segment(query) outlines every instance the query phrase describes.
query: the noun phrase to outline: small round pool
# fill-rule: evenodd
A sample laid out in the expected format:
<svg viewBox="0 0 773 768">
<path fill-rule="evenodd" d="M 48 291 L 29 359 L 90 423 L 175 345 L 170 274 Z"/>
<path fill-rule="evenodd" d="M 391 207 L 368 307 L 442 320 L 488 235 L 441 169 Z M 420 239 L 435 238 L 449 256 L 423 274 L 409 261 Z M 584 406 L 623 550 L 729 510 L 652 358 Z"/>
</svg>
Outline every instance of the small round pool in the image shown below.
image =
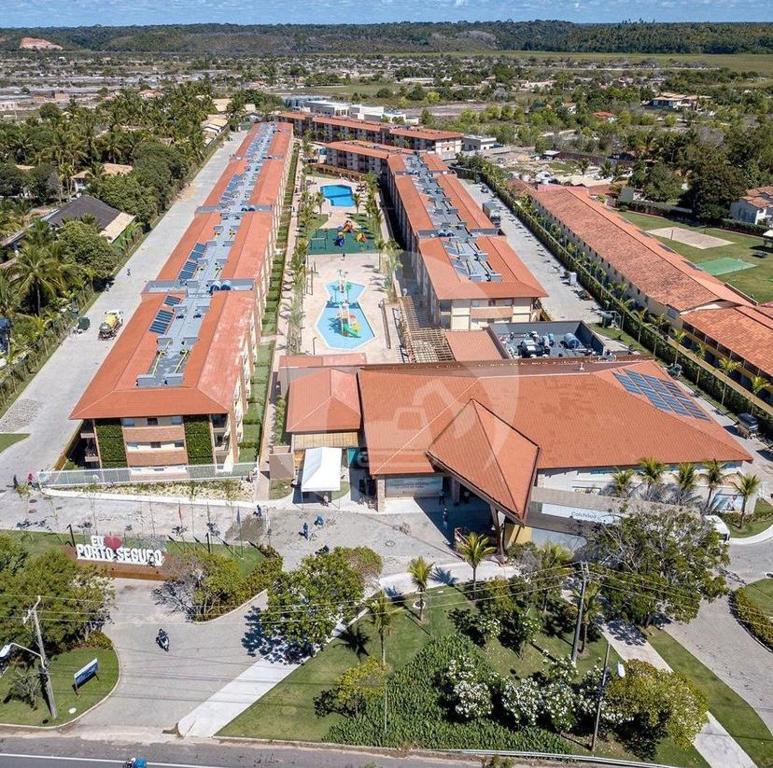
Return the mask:
<svg viewBox="0 0 773 768">
<path fill-rule="evenodd" d="M 354 207 L 354 201 L 352 188 L 347 185 L 337 184 L 339 185 L 325 185 L 321 187 L 321 191 L 331 205 L 337 207 Z"/>
</svg>

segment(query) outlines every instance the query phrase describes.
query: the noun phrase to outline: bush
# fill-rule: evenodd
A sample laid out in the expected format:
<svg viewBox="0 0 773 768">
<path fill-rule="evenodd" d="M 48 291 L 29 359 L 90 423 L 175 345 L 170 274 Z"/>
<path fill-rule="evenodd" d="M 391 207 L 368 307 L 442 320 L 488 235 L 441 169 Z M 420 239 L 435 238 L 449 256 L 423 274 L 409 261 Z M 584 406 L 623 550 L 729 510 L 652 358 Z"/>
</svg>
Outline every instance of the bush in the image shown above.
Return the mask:
<svg viewBox="0 0 773 768">
<path fill-rule="evenodd" d="M 380 575 L 383 567 L 383 561 L 379 554 L 367 547 L 360 546 L 351 548 L 341 547 L 336 547 L 334 551 L 340 551 L 348 564 L 365 582 L 375 579 Z"/>
<path fill-rule="evenodd" d="M 111 649 L 114 647 L 111 639 L 100 630 L 91 632 L 82 644 L 83 647 L 103 649 Z"/>
<path fill-rule="evenodd" d="M 761 612 L 760 608 L 749 598 L 747 587 L 742 587 L 734 592 L 731 598 L 733 608 L 737 618 L 755 638 L 773 651 L 773 622 Z"/>
<path fill-rule="evenodd" d="M 494 718 L 481 718 L 465 722 L 448 720 L 448 691 L 444 688 L 447 670 L 453 659 L 463 657 L 478 659 L 482 665 L 487 664 L 477 649 L 467 638 L 454 634 L 430 642 L 408 664 L 391 676 L 387 684 L 388 714 L 386 734 L 383 727 L 384 715 L 382 698 L 369 701 L 361 713 L 333 725 L 324 739 L 329 742 L 392 747 L 416 747 L 428 749 L 497 749 L 568 753 L 567 743 L 559 736 L 535 727 L 527 727 L 516 733 Z"/>
</svg>

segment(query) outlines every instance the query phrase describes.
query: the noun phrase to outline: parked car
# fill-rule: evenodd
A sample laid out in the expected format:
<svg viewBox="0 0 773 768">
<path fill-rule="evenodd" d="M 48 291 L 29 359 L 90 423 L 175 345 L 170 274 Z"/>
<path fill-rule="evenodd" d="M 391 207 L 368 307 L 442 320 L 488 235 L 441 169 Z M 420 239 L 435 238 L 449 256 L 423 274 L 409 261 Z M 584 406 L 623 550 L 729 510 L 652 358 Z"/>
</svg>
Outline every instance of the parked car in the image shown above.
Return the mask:
<svg viewBox="0 0 773 768">
<path fill-rule="evenodd" d="M 756 417 L 748 413 L 741 413 L 738 417 L 738 421 L 736 425 L 737 430 L 741 436 L 747 438 L 756 436 L 759 432 L 759 423 Z"/>
</svg>

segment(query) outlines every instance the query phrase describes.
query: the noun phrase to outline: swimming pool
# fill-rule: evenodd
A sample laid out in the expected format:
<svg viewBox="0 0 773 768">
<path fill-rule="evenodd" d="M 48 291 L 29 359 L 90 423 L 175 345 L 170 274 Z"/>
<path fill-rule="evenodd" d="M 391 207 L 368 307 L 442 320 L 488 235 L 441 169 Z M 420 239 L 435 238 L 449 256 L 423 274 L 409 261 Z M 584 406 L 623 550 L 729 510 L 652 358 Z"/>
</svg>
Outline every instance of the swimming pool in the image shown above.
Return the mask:
<svg viewBox="0 0 773 768">
<path fill-rule="evenodd" d="M 354 349 L 373 339 L 375 335 L 366 317 L 357 300 L 366 287 L 358 283 L 345 283 L 342 292 L 339 280 L 326 284 L 329 298 L 317 323 L 317 328 L 324 339 L 328 347 L 336 349 Z"/>
<path fill-rule="evenodd" d="M 330 204 L 336 207 L 354 207 L 354 200 L 351 187 L 344 185 L 325 185 L 320 188 L 323 194 Z"/>
</svg>

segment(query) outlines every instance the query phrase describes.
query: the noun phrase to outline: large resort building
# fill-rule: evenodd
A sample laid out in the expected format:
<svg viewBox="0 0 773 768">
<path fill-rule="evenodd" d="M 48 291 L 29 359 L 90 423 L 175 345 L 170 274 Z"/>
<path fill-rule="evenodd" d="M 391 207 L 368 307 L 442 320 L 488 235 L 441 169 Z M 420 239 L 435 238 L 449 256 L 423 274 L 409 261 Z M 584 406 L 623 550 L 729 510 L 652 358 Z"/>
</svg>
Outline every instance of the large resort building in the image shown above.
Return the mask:
<svg viewBox="0 0 773 768">
<path fill-rule="evenodd" d="M 594 264 L 600 267 L 608 279 L 623 286 L 628 297 L 653 315 L 666 317 L 674 328 L 684 330 L 688 346 L 705 349 L 704 358 L 717 366 L 722 359 L 731 359 L 740 365 L 732 376 L 750 390 L 755 376 L 773 382 L 773 308 L 759 304 L 649 236 L 591 197 L 586 188 L 545 185 L 529 191 L 536 215 L 566 242 L 572 244 Z M 759 396 L 769 398 L 771 394 L 763 389 Z"/>
<path fill-rule="evenodd" d="M 217 464 L 226 468 L 237 460 L 270 270 L 291 154 L 292 128 L 288 125 L 263 123 L 253 126 L 155 280 L 145 285 L 141 302 L 70 416 L 83 421 L 82 436 L 87 440 L 86 460 L 103 468 L 128 467 L 135 476 L 176 474 L 188 464 Z"/>
</svg>

